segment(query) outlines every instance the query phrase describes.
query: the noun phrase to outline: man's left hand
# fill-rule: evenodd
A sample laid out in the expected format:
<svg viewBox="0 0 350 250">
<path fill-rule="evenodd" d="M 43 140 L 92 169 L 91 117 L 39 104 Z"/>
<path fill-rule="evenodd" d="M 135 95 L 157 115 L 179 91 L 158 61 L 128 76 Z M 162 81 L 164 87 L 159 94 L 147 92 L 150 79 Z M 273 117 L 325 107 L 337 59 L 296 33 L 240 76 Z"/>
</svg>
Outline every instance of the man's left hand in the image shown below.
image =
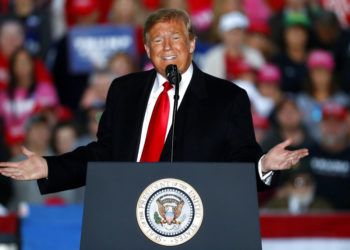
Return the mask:
<svg viewBox="0 0 350 250">
<path fill-rule="evenodd" d="M 288 139 L 283 142 L 279 144 L 278 144 L 269 151 L 261 160 L 262 173 L 266 173 L 271 171 L 280 170 L 284 170 L 289 169 L 295 165 L 300 161 L 300 159 L 308 155 L 309 154 L 308 149 L 305 148 L 291 151 L 292 150 L 288 150 L 285 148 L 292 144 L 292 139 Z"/>
</svg>

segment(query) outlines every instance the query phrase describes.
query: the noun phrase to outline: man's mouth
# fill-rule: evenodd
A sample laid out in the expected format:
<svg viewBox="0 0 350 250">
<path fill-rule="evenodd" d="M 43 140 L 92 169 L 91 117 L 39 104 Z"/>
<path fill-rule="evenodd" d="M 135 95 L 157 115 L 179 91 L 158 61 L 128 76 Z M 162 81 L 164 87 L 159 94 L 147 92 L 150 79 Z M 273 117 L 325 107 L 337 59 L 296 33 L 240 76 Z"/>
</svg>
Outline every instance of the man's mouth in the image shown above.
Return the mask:
<svg viewBox="0 0 350 250">
<path fill-rule="evenodd" d="M 162 59 L 165 60 L 173 60 L 177 57 L 175 56 L 163 56 Z"/>
</svg>

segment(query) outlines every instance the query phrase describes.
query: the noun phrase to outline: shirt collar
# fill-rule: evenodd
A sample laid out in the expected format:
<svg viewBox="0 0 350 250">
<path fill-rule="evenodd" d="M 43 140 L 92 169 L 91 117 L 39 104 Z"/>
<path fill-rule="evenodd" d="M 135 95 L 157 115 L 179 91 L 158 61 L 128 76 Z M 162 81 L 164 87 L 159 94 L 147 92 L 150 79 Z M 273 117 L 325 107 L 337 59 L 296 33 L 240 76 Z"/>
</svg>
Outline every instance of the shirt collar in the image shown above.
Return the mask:
<svg viewBox="0 0 350 250">
<path fill-rule="evenodd" d="M 193 74 L 193 64 L 191 63 L 187 70 L 186 69 L 185 73 L 181 74 L 181 77 L 182 79 L 179 85 L 179 90 L 180 94 L 182 91 L 180 90 L 186 90 L 189 84 Z M 163 90 L 163 86 L 162 86 L 164 82 L 169 81 L 159 73 L 157 71 L 157 74 L 155 82 L 153 87 L 153 91 L 156 92 L 161 91 Z"/>
</svg>

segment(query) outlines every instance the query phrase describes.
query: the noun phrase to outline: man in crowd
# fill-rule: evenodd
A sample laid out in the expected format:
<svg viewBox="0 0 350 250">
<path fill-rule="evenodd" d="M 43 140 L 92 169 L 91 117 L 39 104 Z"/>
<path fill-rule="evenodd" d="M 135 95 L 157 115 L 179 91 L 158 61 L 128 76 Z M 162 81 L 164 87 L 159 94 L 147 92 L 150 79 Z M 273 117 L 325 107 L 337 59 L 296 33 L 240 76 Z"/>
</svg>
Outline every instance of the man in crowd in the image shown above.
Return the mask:
<svg viewBox="0 0 350 250">
<path fill-rule="evenodd" d="M 261 53 L 255 49 L 247 46 L 245 42 L 246 36 L 246 30 L 249 25 L 249 19 L 243 14 L 234 10 L 234 12 L 230 12 L 222 16 L 219 21 L 219 29 L 222 42 L 208 51 L 203 59 L 203 71 L 217 77 L 229 80 L 233 80 L 238 77 L 236 69 L 243 63 L 246 63 L 254 69 L 259 69 L 265 62 L 265 61 Z"/>
<path fill-rule="evenodd" d="M 350 209 L 350 200 L 347 198 L 350 194 L 350 149 L 347 136 L 348 130 L 348 124 L 346 121 L 347 112 L 346 108 L 338 104 L 332 103 L 325 105 L 322 111 L 323 116 L 321 124 L 321 141 L 319 145 L 310 148 L 311 155 L 304 164 L 314 177 L 317 185 L 316 194 L 327 199 L 335 209 Z"/>
<path fill-rule="evenodd" d="M 252 123 L 249 101 L 246 92 L 229 82 L 201 72 L 191 60 L 195 49 L 195 36 L 188 15 L 181 10 L 163 9 L 150 15 L 145 24 L 144 33 L 145 49 L 154 66 L 153 70 L 128 75 L 114 80 L 109 91 L 104 112 L 101 118 L 97 135 L 98 140 L 64 155 L 43 158 L 24 148 L 23 152 L 28 158 L 24 161 L 12 163 L 0 163 L 0 173 L 18 180 L 37 179 L 41 193 L 50 193 L 81 186 L 85 184 L 87 161 L 128 161 L 147 162 L 170 161 L 172 113 L 174 89 L 167 79 L 165 69 L 170 64 L 176 65 L 182 77 L 179 87 L 179 107 L 176 117 L 174 161 L 209 162 L 256 162 L 258 188 L 262 189 L 270 181 L 274 170 L 288 169 L 308 154 L 307 148 L 291 151 L 285 149 L 292 141 L 287 140 L 276 146 L 263 156 L 260 148 L 255 139 Z"/>
</svg>

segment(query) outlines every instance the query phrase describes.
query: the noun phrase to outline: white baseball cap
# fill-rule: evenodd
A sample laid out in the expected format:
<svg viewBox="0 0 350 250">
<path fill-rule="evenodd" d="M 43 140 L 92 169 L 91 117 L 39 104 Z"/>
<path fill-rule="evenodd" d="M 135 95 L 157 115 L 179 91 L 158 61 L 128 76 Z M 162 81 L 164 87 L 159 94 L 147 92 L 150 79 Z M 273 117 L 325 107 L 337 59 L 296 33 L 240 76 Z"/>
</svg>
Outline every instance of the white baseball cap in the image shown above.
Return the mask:
<svg viewBox="0 0 350 250">
<path fill-rule="evenodd" d="M 247 17 L 243 14 L 242 13 L 237 11 L 232 11 L 234 12 L 230 12 L 221 16 L 219 23 L 219 30 L 222 32 L 226 32 L 237 28 L 246 29 L 249 25 L 249 21 Z"/>
</svg>

